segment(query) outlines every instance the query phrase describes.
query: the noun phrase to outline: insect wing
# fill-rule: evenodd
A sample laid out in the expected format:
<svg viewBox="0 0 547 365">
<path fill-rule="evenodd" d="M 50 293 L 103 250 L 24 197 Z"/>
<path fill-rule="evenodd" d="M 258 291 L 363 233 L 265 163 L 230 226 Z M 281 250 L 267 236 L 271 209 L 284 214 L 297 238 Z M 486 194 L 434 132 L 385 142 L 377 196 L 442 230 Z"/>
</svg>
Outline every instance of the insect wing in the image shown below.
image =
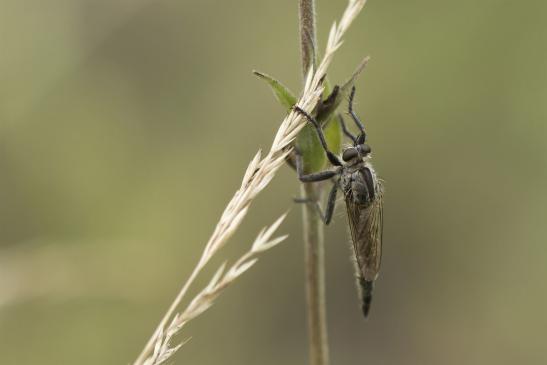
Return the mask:
<svg viewBox="0 0 547 365">
<path fill-rule="evenodd" d="M 383 195 L 381 183 L 379 181 L 375 199 L 370 204 L 364 205 L 357 204 L 349 198 L 346 199 L 346 204 L 349 224 L 356 261 L 360 270 L 360 274 L 366 281 L 373 281 L 377 278 L 380 267 L 382 248 L 383 220 Z"/>
</svg>

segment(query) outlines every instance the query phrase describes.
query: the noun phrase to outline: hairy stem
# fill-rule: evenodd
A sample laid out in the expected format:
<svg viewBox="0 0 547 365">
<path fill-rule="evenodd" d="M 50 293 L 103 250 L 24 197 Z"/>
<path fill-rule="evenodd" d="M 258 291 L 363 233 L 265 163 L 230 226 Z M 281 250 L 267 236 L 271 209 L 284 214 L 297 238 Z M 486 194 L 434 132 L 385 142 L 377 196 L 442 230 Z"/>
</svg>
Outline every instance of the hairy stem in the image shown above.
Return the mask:
<svg viewBox="0 0 547 365">
<path fill-rule="evenodd" d="M 326 317 L 325 282 L 324 253 L 324 225 L 314 208 L 311 204 L 303 204 L 303 220 L 306 274 L 306 289 L 308 324 L 309 350 L 309 365 L 329 365 L 329 358 Z M 301 46 L 303 76 L 305 78 L 310 67 L 316 67 L 316 55 L 315 48 L 316 42 L 315 19 L 315 0 L 299 0 L 299 11 Z M 319 202 L 322 194 L 322 185 L 317 183 L 303 184 L 301 190 L 304 198 Z"/>
<path fill-rule="evenodd" d="M 311 65 L 315 68 L 317 60 L 315 51 L 316 39 L 315 14 L 315 0 L 299 0 L 299 11 L 300 33 L 302 64 L 303 77 L 305 78 Z"/>
</svg>

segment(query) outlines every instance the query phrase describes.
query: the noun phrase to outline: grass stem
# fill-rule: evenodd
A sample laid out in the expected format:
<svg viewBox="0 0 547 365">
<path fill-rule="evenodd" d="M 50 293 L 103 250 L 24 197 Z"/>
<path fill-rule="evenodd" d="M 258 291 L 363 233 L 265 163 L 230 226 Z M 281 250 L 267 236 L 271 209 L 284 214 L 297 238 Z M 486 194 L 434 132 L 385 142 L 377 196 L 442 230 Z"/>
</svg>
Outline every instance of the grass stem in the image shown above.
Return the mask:
<svg viewBox="0 0 547 365">
<path fill-rule="evenodd" d="M 305 254 L 305 273 L 306 299 L 308 323 L 309 365 L 329 365 L 329 357 L 326 314 L 325 279 L 324 252 L 324 225 L 313 206 L 309 204 L 303 204 L 303 234 Z M 299 0 L 299 16 L 303 78 L 305 79 L 311 66 L 315 69 L 316 61 L 316 53 L 315 0 Z M 320 201 L 323 189 L 321 184 L 315 183 L 311 184 L 302 184 L 301 190 L 304 198 L 313 201 Z"/>
</svg>

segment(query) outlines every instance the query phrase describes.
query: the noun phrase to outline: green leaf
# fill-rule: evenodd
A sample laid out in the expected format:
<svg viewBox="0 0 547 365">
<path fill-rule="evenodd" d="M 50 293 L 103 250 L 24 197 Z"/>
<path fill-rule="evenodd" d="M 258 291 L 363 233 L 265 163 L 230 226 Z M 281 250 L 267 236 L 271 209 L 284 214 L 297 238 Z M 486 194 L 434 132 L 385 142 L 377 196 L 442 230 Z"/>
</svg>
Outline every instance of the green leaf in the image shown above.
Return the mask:
<svg viewBox="0 0 547 365">
<path fill-rule="evenodd" d="M 326 162 L 326 157 L 315 130 L 310 125 L 306 125 L 299 134 L 296 139 L 296 143 L 302 153 L 303 164 L 303 168 L 306 173 L 323 169 Z M 265 81 L 269 84 L 277 100 L 289 111 L 295 105 L 297 101 L 295 96 L 289 89 L 276 79 L 266 74 L 257 71 L 253 71 L 254 74 Z"/>
<path fill-rule="evenodd" d="M 302 130 L 297 137 L 296 143 L 302 154 L 303 162 L 303 169 L 305 173 L 317 172 L 325 169 L 328 161 L 319 139 L 315 130 L 312 126 L 308 124 Z M 325 137 L 329 150 L 335 153 L 339 153 L 341 149 L 342 139 L 342 132 L 340 124 L 335 116 L 324 125 L 323 129 Z"/>
<path fill-rule="evenodd" d="M 342 131 L 341 126 L 337 117 L 338 116 L 333 116 L 325 125 L 323 129 L 324 131 L 326 141 L 329 148 L 332 152 L 336 153 L 340 153 L 342 145 Z"/>
<path fill-rule="evenodd" d="M 324 100 L 320 101 L 317 110 L 317 119 L 322 125 L 328 147 L 333 153 L 340 153 L 342 142 L 342 132 L 340 124 L 337 117 L 337 109 L 344 99 L 347 98 L 358 76 L 365 67 L 369 60 L 367 56 L 356 69 L 352 75 L 341 87 L 335 86 L 335 93 L 332 93 L 327 80 L 325 80 L 325 89 L 323 93 Z M 325 169 L 328 161 L 315 130 L 312 126 L 308 124 L 302 130 L 296 138 L 296 144 L 302 153 L 304 173 L 310 173 L 320 171 Z M 277 100 L 289 111 L 297 101 L 295 96 L 289 89 L 276 79 L 266 74 L 257 71 L 253 71 L 254 74 L 268 83 L 272 89 Z"/>
<path fill-rule="evenodd" d="M 260 78 L 265 81 L 269 84 L 276 98 L 286 109 L 290 110 L 295 104 L 297 100 L 293 93 L 285 86 L 280 82 L 274 78 L 264 73 L 254 70 L 253 73 Z"/>
<path fill-rule="evenodd" d="M 325 153 L 320 143 L 320 141 L 314 128 L 309 124 L 307 124 L 298 135 L 296 139 L 296 143 L 302 155 L 303 169 L 306 174 L 319 171 L 323 169 L 327 161 Z"/>
</svg>

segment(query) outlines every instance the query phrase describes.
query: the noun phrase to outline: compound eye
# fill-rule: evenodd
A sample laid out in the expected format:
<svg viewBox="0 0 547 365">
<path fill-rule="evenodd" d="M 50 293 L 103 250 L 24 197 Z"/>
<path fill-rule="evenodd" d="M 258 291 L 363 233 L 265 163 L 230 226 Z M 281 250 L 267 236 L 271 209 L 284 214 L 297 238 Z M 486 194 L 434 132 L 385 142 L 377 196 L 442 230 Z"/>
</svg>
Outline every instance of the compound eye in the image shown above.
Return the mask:
<svg viewBox="0 0 547 365">
<path fill-rule="evenodd" d="M 345 162 L 349 161 L 354 158 L 358 156 L 359 153 L 358 153 L 357 149 L 352 147 L 353 148 L 347 148 L 343 153 L 342 158 Z"/>
<path fill-rule="evenodd" d="M 361 153 L 361 155 L 365 156 L 371 153 L 371 147 L 367 144 L 362 144 L 358 147 Z"/>
</svg>

